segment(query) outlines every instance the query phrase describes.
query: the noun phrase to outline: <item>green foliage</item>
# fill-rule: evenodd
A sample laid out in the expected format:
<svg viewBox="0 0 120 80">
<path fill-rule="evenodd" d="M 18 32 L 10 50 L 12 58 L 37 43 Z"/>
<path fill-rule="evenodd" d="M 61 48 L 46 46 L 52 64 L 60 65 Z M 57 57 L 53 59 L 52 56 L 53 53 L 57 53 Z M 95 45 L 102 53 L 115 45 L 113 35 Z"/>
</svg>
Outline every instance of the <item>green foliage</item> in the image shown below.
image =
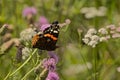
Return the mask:
<svg viewBox="0 0 120 80">
<path fill-rule="evenodd" d="M 115 39 L 110 39 L 110 40 L 106 42 L 102 42 L 99 44 L 94 48 L 91 47 L 83 43 L 82 39 L 89 28 L 94 28 L 98 29 L 106 26 L 112 24 L 118 25 L 120 21 L 120 4 L 119 6 L 120 1 L 118 0 L 0 0 L 0 26 L 7 23 L 13 25 L 12 39 L 13 38 L 19 38 L 20 36 L 20 32 L 28 27 L 28 23 L 27 23 L 26 19 L 23 18 L 22 14 L 22 10 L 27 6 L 32 6 L 36 8 L 37 10 L 37 14 L 35 17 L 35 21 L 37 22 L 39 18 L 39 16 L 43 16 L 47 17 L 47 18 L 50 23 L 54 21 L 54 20 L 58 20 L 61 24 L 62 23 L 67 19 L 71 19 L 71 23 L 67 26 L 61 28 L 60 33 L 58 40 L 58 46 L 60 46 L 56 51 L 56 52 L 59 56 L 59 62 L 57 65 L 57 70 L 60 77 L 60 80 L 120 80 L 120 44 L 120 40 L 119 38 Z M 44 53 L 39 55 L 38 55 L 36 49 L 31 51 L 31 56 L 19 63 L 16 62 L 16 56 L 17 50 L 15 46 L 13 45 L 10 49 L 5 52 L 4 55 L 0 55 L 0 80 L 35 80 L 39 79 L 39 75 L 34 72 L 34 69 L 45 56 L 47 56 L 46 51 L 41 52 Z M 100 6 L 104 6 L 107 10 L 107 11 L 105 16 L 96 16 L 92 18 L 86 18 L 84 14 L 81 13 L 81 9 L 85 7 L 94 7 L 98 9 Z M 1 37 L 4 35 L 0 35 L 0 40 L 1 42 Z M 81 32 L 78 31 L 80 28 Z M 36 51 L 36 55 L 35 53 L 34 51 Z M 0 46 L 2 45 L 1 43 Z"/>
</svg>

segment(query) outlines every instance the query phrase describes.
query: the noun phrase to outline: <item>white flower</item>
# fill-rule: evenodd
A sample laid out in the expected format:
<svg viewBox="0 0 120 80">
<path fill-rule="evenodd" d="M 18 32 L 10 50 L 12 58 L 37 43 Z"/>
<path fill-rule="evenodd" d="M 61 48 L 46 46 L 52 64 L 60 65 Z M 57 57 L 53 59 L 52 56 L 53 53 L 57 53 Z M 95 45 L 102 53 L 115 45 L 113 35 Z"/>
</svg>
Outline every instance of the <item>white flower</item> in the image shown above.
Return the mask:
<svg viewBox="0 0 120 80">
<path fill-rule="evenodd" d="M 89 40 L 88 38 L 83 38 L 85 39 L 81 39 L 83 40 L 85 44 L 88 44 Z"/>
<path fill-rule="evenodd" d="M 22 49 L 22 58 L 23 60 L 27 58 L 30 54 L 32 51 L 33 50 L 27 47 L 26 47 Z"/>
<path fill-rule="evenodd" d="M 109 25 L 105 27 L 112 30 L 114 30 L 116 29 L 115 25 Z"/>
<path fill-rule="evenodd" d="M 105 16 L 107 12 L 107 8 L 103 6 L 99 7 L 99 8 L 96 14 L 98 16 Z"/>
<path fill-rule="evenodd" d="M 102 42 L 103 41 L 107 41 L 107 38 L 105 37 L 100 37 L 99 41 Z"/>
<path fill-rule="evenodd" d="M 106 39 L 110 39 L 111 37 L 112 36 L 108 35 L 107 34 Z"/>
<path fill-rule="evenodd" d="M 85 17 L 88 19 L 89 19 L 93 18 L 97 15 L 93 13 L 88 13 L 84 15 L 86 16 Z"/>
<path fill-rule="evenodd" d="M 92 48 L 97 47 L 95 46 L 99 43 L 96 41 L 90 41 L 88 44 L 88 45 L 94 47 Z"/>
<path fill-rule="evenodd" d="M 101 28 L 97 31 L 100 33 L 104 35 L 104 34 L 108 34 L 108 32 L 105 28 Z"/>
<path fill-rule="evenodd" d="M 99 41 L 99 36 L 95 35 L 94 34 L 91 38 L 92 41 L 97 41 L 95 42 Z"/>
<path fill-rule="evenodd" d="M 80 12 L 84 14 L 89 12 L 89 8 L 88 7 L 84 7 L 82 8 L 81 8 Z"/>
<path fill-rule="evenodd" d="M 100 16 L 105 16 L 107 11 L 107 8 L 103 6 L 99 7 L 98 9 L 95 7 L 85 7 L 80 10 L 81 13 L 86 15 L 84 16 L 89 19 L 92 18 L 97 17 L 95 16 L 102 17 Z"/>
<path fill-rule="evenodd" d="M 23 30 L 20 34 L 20 40 L 26 41 L 30 41 L 32 38 L 36 33 L 32 28 L 30 28 Z"/>
<path fill-rule="evenodd" d="M 117 67 L 117 71 L 120 72 L 120 67 Z"/>
<path fill-rule="evenodd" d="M 114 33 L 113 35 L 112 33 L 112 38 L 120 38 L 120 34 L 118 33 Z"/>
<path fill-rule="evenodd" d="M 93 36 L 91 34 L 87 34 L 86 33 L 85 38 L 89 38 Z"/>
<path fill-rule="evenodd" d="M 88 30 L 87 34 L 96 34 L 97 33 L 96 29 L 92 28 Z"/>
<path fill-rule="evenodd" d="M 89 19 L 92 18 L 96 17 L 97 9 L 95 7 L 91 7 L 87 9 L 89 9 L 89 13 L 88 11 L 85 15 L 85 17 Z"/>
</svg>

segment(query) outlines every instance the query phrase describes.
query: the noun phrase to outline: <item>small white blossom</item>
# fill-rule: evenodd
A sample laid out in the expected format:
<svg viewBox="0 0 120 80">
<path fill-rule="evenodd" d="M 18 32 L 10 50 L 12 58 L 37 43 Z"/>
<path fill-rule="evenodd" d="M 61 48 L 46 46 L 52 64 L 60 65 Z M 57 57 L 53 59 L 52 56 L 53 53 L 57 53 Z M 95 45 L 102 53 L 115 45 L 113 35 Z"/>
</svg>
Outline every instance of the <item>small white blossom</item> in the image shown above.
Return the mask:
<svg viewBox="0 0 120 80">
<path fill-rule="evenodd" d="M 106 41 L 107 41 L 107 38 L 105 37 L 100 37 L 99 41 L 101 42 Z"/>
<path fill-rule="evenodd" d="M 106 39 L 110 39 L 111 38 L 109 34 L 108 36 L 107 34 Z"/>
<path fill-rule="evenodd" d="M 87 13 L 86 15 L 85 13 L 85 17 L 88 19 L 94 18 L 96 15 L 92 13 Z"/>
<path fill-rule="evenodd" d="M 92 48 L 97 47 L 95 46 L 99 43 L 96 41 L 90 41 L 88 44 L 88 45 L 94 47 Z"/>
<path fill-rule="evenodd" d="M 112 30 L 114 30 L 116 29 L 115 25 L 109 25 L 105 27 Z"/>
<path fill-rule="evenodd" d="M 91 34 L 87 34 L 86 33 L 85 38 L 89 38 L 93 36 Z"/>
<path fill-rule="evenodd" d="M 23 60 L 27 58 L 30 54 L 32 51 L 33 50 L 27 47 L 26 47 L 22 49 L 22 58 Z"/>
<path fill-rule="evenodd" d="M 80 12 L 83 14 L 88 13 L 89 12 L 89 8 L 88 7 L 85 7 L 81 8 Z"/>
<path fill-rule="evenodd" d="M 107 12 L 107 8 L 103 6 L 99 7 L 98 9 L 95 7 L 87 7 L 81 8 L 80 12 L 85 15 L 86 18 L 89 19 L 96 17 L 98 17 L 105 16 Z"/>
<path fill-rule="evenodd" d="M 117 67 L 117 71 L 120 72 L 120 67 Z"/>
<path fill-rule="evenodd" d="M 92 41 L 98 41 L 99 40 L 99 36 L 95 35 L 94 34 L 91 38 Z"/>
<path fill-rule="evenodd" d="M 108 34 L 108 32 L 105 28 L 101 28 L 97 31 L 100 33 L 104 35 L 104 34 Z"/>
<path fill-rule="evenodd" d="M 99 8 L 96 14 L 98 16 L 105 16 L 107 12 L 107 8 L 102 6 L 100 7 Z"/>
<path fill-rule="evenodd" d="M 83 40 L 85 44 L 88 44 L 89 40 L 88 38 L 83 38 L 85 39 L 81 39 Z"/>
<path fill-rule="evenodd" d="M 96 34 L 97 33 L 96 29 L 92 28 L 88 30 L 87 34 Z"/>
<path fill-rule="evenodd" d="M 120 38 L 120 34 L 118 33 L 114 33 L 113 35 L 112 33 L 112 38 Z"/>
<path fill-rule="evenodd" d="M 32 38 L 36 33 L 32 28 L 30 28 L 23 30 L 20 34 L 20 40 L 26 41 L 30 41 Z"/>
<path fill-rule="evenodd" d="M 120 32 L 120 27 L 117 27 L 116 30 L 118 32 Z"/>
</svg>

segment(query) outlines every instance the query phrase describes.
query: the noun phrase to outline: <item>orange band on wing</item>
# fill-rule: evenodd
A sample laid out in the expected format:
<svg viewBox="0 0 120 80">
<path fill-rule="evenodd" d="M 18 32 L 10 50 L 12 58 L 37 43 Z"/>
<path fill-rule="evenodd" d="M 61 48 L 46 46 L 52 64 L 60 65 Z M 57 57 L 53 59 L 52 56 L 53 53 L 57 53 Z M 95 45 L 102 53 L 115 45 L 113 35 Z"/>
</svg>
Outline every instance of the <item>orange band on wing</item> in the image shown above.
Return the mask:
<svg viewBox="0 0 120 80">
<path fill-rule="evenodd" d="M 57 38 L 50 34 L 46 34 L 43 36 L 48 37 L 49 37 L 53 39 L 53 40 L 57 40 Z"/>
</svg>

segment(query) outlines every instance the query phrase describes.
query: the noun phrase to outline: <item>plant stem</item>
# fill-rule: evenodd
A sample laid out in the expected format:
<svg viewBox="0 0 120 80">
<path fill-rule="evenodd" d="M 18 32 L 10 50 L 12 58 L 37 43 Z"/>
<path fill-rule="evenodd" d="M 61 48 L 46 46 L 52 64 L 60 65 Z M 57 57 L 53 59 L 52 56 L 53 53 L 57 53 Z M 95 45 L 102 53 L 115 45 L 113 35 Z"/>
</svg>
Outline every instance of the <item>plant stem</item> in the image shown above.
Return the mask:
<svg viewBox="0 0 120 80">
<path fill-rule="evenodd" d="M 28 62 L 36 52 L 38 50 L 36 49 L 35 49 L 30 57 L 18 68 L 12 73 L 8 76 L 12 76 L 18 71 L 26 64 L 28 63 Z"/>
<path fill-rule="evenodd" d="M 25 80 L 25 78 L 36 68 L 32 68 L 29 72 L 25 74 L 25 76 L 20 80 Z"/>
</svg>

